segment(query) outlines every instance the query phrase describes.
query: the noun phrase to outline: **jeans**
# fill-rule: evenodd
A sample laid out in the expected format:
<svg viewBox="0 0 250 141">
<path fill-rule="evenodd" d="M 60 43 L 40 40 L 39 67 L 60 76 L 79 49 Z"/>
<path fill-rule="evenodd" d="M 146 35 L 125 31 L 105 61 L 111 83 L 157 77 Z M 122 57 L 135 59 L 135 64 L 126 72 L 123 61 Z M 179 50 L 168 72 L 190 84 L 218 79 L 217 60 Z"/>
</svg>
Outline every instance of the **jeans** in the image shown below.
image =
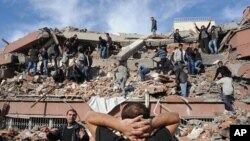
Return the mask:
<svg viewBox="0 0 250 141">
<path fill-rule="evenodd" d="M 84 67 L 84 74 L 86 81 L 90 81 L 90 68 L 88 67 Z"/>
<path fill-rule="evenodd" d="M 207 38 L 203 38 L 205 39 L 201 39 L 200 42 L 200 46 L 202 50 L 204 53 L 208 53 L 208 49 L 209 51 L 208 46 L 209 39 Z"/>
<path fill-rule="evenodd" d="M 231 95 L 224 95 L 224 96 L 223 100 L 225 105 L 225 109 L 228 111 L 233 111 L 234 109 L 232 105 L 233 104 L 233 100 L 231 99 L 233 99 Z"/>
<path fill-rule="evenodd" d="M 214 54 L 215 52 L 217 55 L 218 51 L 217 48 L 218 50 L 217 45 L 217 39 L 213 39 L 209 41 L 209 45 L 210 53 Z M 212 48 L 212 46 L 213 46 L 213 47 Z"/>
<path fill-rule="evenodd" d="M 189 74 L 193 75 L 194 73 L 195 75 L 195 65 L 194 60 L 190 59 L 188 61 L 188 70 Z"/>
<path fill-rule="evenodd" d="M 141 81 L 145 81 L 145 78 L 146 74 L 150 73 L 150 69 L 149 68 L 145 68 L 141 70 L 140 69 L 139 73 L 141 80 Z"/>
<path fill-rule="evenodd" d="M 104 59 L 105 58 L 106 58 L 107 51 L 107 47 L 101 47 L 100 50 L 100 57 Z"/>
<path fill-rule="evenodd" d="M 187 97 L 188 96 L 187 93 L 187 82 L 183 83 L 180 83 L 181 93 L 181 94 L 183 97 Z"/>
<path fill-rule="evenodd" d="M 201 68 L 200 68 L 202 61 L 200 60 L 196 60 L 194 65 L 195 69 L 197 72 L 198 74 L 199 72 Z"/>
<path fill-rule="evenodd" d="M 33 74 L 34 76 L 36 74 L 37 70 L 37 62 L 33 61 L 29 61 L 28 66 L 26 70 L 26 72 L 27 72 L 31 71 L 29 70 L 33 68 L 34 69 Z"/>
<path fill-rule="evenodd" d="M 47 75 L 48 75 L 48 60 L 43 60 L 43 64 L 44 74 Z"/>
</svg>

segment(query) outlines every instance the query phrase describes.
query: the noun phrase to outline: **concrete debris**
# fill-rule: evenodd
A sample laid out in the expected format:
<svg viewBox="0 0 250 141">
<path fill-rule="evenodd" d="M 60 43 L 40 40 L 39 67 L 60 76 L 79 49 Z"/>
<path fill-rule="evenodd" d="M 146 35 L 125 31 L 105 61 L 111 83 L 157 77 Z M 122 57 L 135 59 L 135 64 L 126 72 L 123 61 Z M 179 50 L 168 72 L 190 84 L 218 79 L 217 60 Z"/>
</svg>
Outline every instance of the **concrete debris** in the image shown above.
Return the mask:
<svg viewBox="0 0 250 141">
<path fill-rule="evenodd" d="M 219 115 L 213 118 L 215 119 L 211 122 L 208 122 L 200 120 L 187 120 L 187 123 L 180 126 L 182 132 L 180 132 L 179 139 L 182 140 L 210 140 L 214 141 L 223 140 L 229 140 L 229 135 L 230 125 L 250 125 L 250 121 L 249 117 L 247 120 L 246 115 L 249 113 L 247 111 L 239 109 L 236 109 L 234 113 L 218 114 Z"/>
</svg>

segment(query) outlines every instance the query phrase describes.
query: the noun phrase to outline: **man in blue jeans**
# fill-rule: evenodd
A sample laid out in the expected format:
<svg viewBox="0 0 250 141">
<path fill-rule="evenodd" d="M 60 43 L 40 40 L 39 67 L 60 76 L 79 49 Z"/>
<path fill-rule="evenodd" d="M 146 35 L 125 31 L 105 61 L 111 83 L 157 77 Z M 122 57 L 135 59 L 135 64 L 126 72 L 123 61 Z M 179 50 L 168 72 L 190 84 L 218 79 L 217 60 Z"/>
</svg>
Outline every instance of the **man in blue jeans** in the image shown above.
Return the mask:
<svg viewBox="0 0 250 141">
<path fill-rule="evenodd" d="M 138 74 L 140 75 L 141 81 L 145 81 L 145 78 L 146 74 L 150 73 L 150 69 L 142 65 L 140 65 L 137 63 L 135 63 L 136 68 L 137 66 Z"/>
<path fill-rule="evenodd" d="M 209 45 L 210 53 L 212 54 L 216 53 L 217 55 L 218 51 L 217 45 L 218 37 L 218 32 L 215 26 L 213 26 L 211 27 L 210 36 L 211 40 L 209 41 Z"/>
<path fill-rule="evenodd" d="M 99 43 L 98 43 L 100 51 L 100 58 L 105 59 L 107 56 L 106 57 L 107 53 L 107 41 L 103 39 L 102 38 L 100 35 L 99 39 Z"/>
<path fill-rule="evenodd" d="M 28 66 L 26 70 L 26 73 L 29 73 L 30 69 L 33 69 L 33 75 L 36 75 L 37 69 L 37 63 L 39 59 L 38 58 L 39 53 L 38 49 L 34 46 L 33 45 L 32 49 L 29 50 L 30 62 L 29 60 Z"/>
</svg>

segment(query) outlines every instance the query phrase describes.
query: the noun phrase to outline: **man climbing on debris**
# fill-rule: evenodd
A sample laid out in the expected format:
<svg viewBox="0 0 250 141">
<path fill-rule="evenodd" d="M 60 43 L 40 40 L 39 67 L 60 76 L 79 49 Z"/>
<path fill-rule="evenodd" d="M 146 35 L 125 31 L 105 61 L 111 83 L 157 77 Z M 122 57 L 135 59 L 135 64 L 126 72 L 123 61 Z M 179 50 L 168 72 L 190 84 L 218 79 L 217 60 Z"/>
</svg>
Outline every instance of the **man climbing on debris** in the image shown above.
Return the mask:
<svg viewBox="0 0 250 141">
<path fill-rule="evenodd" d="M 120 94 L 126 96 L 125 89 L 126 82 L 129 76 L 129 71 L 124 61 L 120 61 L 114 71 L 115 77 L 115 84 L 119 85 L 119 89 L 123 92 Z"/>
<path fill-rule="evenodd" d="M 213 80 L 217 80 L 215 79 L 217 78 L 220 73 L 222 77 L 226 76 L 230 76 L 230 78 L 232 74 L 231 71 L 227 68 L 229 67 L 224 66 L 222 61 L 218 61 L 217 65 L 218 63 L 218 69 L 217 67 L 216 73 Z"/>
<path fill-rule="evenodd" d="M 140 103 L 128 103 L 123 109 L 121 115 L 121 119 L 115 118 L 109 115 L 90 111 L 87 113 L 86 118 L 88 128 L 90 131 L 92 136 L 91 139 L 98 141 L 153 141 L 157 140 L 158 141 L 172 141 L 172 138 L 179 125 L 180 121 L 179 115 L 177 113 L 169 112 L 163 113 L 157 116 L 150 118 L 150 113 L 148 108 L 144 105 Z M 116 134 L 111 130 L 115 130 L 121 132 L 121 136 Z"/>
<path fill-rule="evenodd" d="M 207 26 L 206 28 L 203 24 L 201 27 L 202 28 L 198 28 L 195 22 L 194 24 L 196 28 L 199 32 L 199 36 L 200 46 L 203 52 L 205 53 L 209 53 L 208 42 L 209 44 L 209 35 L 208 30 L 210 26 L 211 22 L 211 20 L 210 20 L 208 25 Z"/>
<path fill-rule="evenodd" d="M 63 46 L 65 47 L 63 48 L 68 48 L 70 53 L 76 53 L 77 51 L 77 40 L 78 38 L 76 33 L 75 35 L 71 37 L 66 40 L 65 41 Z"/>
<path fill-rule="evenodd" d="M 76 62 L 73 67 L 73 76 L 77 83 L 79 84 L 83 82 L 84 82 L 85 78 L 86 80 L 85 73 L 85 63 L 84 65 L 85 58 L 83 53 L 78 53 L 78 57 Z"/>
<path fill-rule="evenodd" d="M 180 86 L 181 90 L 181 95 L 184 97 L 188 97 L 187 87 L 188 79 L 188 74 L 182 69 L 184 68 L 179 68 L 177 67 L 175 71 L 176 75 L 176 84 Z"/>
<path fill-rule="evenodd" d="M 202 67 L 203 63 L 202 62 L 202 58 L 200 53 L 196 47 L 194 50 L 195 61 L 194 66 L 195 70 L 195 74 L 200 74 L 202 71 Z"/>
<path fill-rule="evenodd" d="M 157 49 L 157 53 L 151 58 L 153 59 L 156 57 L 160 57 L 160 61 L 158 62 L 157 63 L 157 70 L 160 74 L 161 70 L 163 73 L 165 69 L 165 64 L 167 59 L 166 56 L 167 58 L 167 53 L 165 48 L 163 46 L 161 49 L 160 45 Z M 152 60 L 154 61 L 156 60 Z"/>
<path fill-rule="evenodd" d="M 57 67 L 53 73 L 52 72 L 52 77 L 55 83 L 57 88 L 59 88 L 61 84 L 61 82 L 62 84 L 65 79 L 63 70 L 59 67 L 58 68 Z"/>
<path fill-rule="evenodd" d="M 153 36 L 156 36 L 157 26 L 157 22 L 154 17 L 151 17 L 152 24 L 151 27 L 151 31 L 153 34 Z"/>
<path fill-rule="evenodd" d="M 138 75 L 139 73 L 140 79 L 141 81 L 145 81 L 145 77 L 149 72 L 150 74 L 150 69 L 142 65 L 139 65 L 139 63 L 135 63 L 135 65 L 137 69 Z"/>
<path fill-rule="evenodd" d="M 52 130 L 52 131 L 47 128 L 43 129 L 44 132 L 46 132 L 47 136 L 48 139 L 51 140 L 69 141 L 89 141 L 89 137 L 83 126 L 76 122 L 77 114 L 76 110 L 72 109 L 69 109 L 66 114 L 67 124 L 62 126 L 59 130 Z"/>
<path fill-rule="evenodd" d="M 29 73 L 30 69 L 33 69 L 32 74 L 35 75 L 36 75 L 37 69 L 37 62 L 39 61 L 38 54 L 39 56 L 39 52 L 36 46 L 33 46 L 29 51 L 28 55 L 30 56 L 30 60 L 29 60 L 27 68 L 25 72 L 28 73 Z"/>
<path fill-rule="evenodd" d="M 234 111 L 233 104 L 234 99 L 233 94 L 234 93 L 233 80 L 230 74 L 225 74 L 222 78 L 212 83 L 210 87 L 213 86 L 217 84 L 222 85 L 222 92 L 220 94 L 225 105 L 225 110 L 230 111 Z"/>
<path fill-rule="evenodd" d="M 100 35 L 98 45 L 100 56 L 100 58 L 105 59 L 107 54 L 107 42 L 108 41 L 104 40 Z"/>
</svg>

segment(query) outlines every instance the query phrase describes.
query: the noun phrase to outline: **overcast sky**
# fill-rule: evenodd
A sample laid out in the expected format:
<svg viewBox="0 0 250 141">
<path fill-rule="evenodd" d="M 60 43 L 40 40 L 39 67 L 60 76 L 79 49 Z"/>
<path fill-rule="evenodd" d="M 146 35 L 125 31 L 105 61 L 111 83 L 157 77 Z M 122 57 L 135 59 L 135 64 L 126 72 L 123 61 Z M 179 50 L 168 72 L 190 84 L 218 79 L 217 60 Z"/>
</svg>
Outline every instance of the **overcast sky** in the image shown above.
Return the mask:
<svg viewBox="0 0 250 141">
<path fill-rule="evenodd" d="M 45 26 L 55 28 L 53 27 L 61 28 L 67 26 L 74 26 L 80 28 L 87 28 L 88 30 L 110 32 L 124 32 L 131 33 L 150 34 L 150 17 L 152 16 L 156 17 L 158 24 L 158 33 L 165 33 L 171 31 L 174 18 L 191 17 L 212 17 L 217 24 L 233 21 L 239 21 L 242 16 L 242 13 L 246 6 L 250 4 L 250 0 L 0 0 L 0 36 L 8 41 L 14 41 L 30 32 L 34 31 Z M 4 42 L 0 41 L 0 47 L 4 46 Z"/>
</svg>

